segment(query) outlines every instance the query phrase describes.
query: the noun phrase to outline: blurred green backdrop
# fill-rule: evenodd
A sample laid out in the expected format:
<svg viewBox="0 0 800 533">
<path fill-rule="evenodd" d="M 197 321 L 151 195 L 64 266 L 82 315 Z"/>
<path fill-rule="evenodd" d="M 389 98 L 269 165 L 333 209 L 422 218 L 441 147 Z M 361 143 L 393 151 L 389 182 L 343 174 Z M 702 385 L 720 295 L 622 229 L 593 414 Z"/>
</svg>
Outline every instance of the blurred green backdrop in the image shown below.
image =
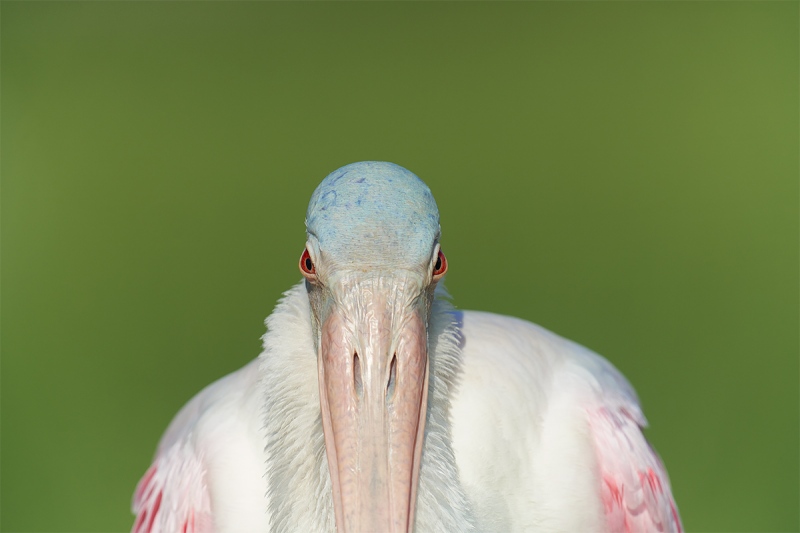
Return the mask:
<svg viewBox="0 0 800 533">
<path fill-rule="evenodd" d="M 457 306 L 508 313 L 532 320 L 605 354 L 636 385 L 653 428 L 647 433 L 667 464 L 686 528 L 692 531 L 785 531 L 798 529 L 798 2 L 416 3 L 2 2 L 2 531 L 121 531 L 130 528 L 129 498 L 171 416 L 200 388 L 258 355 L 264 319 L 282 292 L 300 279 L 296 264 L 304 242 L 303 212 L 313 188 L 329 171 L 352 161 L 374 159 L 398 162 L 428 181 L 439 203 L 451 273 L 447 283 Z"/>
</svg>

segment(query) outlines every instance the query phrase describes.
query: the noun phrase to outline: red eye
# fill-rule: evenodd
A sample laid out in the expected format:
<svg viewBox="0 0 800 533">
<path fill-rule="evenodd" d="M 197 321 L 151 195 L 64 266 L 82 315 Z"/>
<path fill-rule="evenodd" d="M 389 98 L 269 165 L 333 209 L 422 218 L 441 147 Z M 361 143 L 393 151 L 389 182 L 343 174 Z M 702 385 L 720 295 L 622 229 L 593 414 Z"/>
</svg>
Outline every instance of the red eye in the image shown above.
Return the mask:
<svg viewBox="0 0 800 533">
<path fill-rule="evenodd" d="M 307 249 L 305 249 L 300 259 L 300 263 L 299 265 L 302 273 L 307 276 L 312 276 L 316 274 L 316 270 L 312 260 L 309 253 Z"/>
<path fill-rule="evenodd" d="M 433 277 L 439 277 L 443 275 L 447 270 L 447 261 L 445 256 L 441 250 L 439 250 L 437 260 L 434 266 L 433 273 Z"/>
</svg>

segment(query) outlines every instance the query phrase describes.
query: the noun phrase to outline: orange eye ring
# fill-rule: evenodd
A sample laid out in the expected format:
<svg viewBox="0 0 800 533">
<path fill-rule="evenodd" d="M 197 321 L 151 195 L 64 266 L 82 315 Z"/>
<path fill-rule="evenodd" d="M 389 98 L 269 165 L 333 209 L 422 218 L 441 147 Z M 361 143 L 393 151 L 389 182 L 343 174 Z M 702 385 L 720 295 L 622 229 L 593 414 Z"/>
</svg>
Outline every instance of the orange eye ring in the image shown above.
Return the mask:
<svg viewBox="0 0 800 533">
<path fill-rule="evenodd" d="M 299 266 L 301 271 L 306 277 L 315 276 L 316 274 L 316 268 L 313 262 L 307 249 L 305 249 L 300 259 Z"/>
<path fill-rule="evenodd" d="M 443 252 L 439 249 L 437 259 L 432 272 L 434 278 L 438 278 L 444 275 L 447 270 L 448 266 L 446 258 Z"/>
</svg>

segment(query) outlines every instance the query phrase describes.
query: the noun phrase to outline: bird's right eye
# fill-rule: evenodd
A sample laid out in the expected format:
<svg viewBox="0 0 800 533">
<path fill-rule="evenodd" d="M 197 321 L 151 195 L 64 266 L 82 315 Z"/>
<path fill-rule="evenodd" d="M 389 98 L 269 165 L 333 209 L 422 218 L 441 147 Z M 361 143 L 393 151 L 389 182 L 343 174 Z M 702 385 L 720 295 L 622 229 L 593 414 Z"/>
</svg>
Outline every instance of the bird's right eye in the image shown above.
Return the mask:
<svg viewBox="0 0 800 533">
<path fill-rule="evenodd" d="M 316 275 L 316 269 L 314 264 L 307 249 L 305 249 L 300 259 L 300 264 L 299 264 L 301 272 L 307 277 L 314 276 Z"/>
</svg>

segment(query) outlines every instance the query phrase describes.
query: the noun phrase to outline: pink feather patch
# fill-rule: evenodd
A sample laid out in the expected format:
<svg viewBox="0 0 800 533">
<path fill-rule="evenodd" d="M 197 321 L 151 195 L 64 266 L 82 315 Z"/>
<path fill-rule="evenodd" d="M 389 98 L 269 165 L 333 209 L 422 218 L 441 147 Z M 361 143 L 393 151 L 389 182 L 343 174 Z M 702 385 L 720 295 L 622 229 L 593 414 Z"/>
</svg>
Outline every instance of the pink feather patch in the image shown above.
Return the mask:
<svg viewBox="0 0 800 533">
<path fill-rule="evenodd" d="M 213 521 L 211 517 L 210 499 L 201 460 L 193 451 L 188 443 L 178 442 L 158 456 L 151 467 L 147 470 L 137 486 L 133 499 L 132 510 L 137 517 L 132 528 L 132 533 L 210 533 L 213 529 Z"/>
<path fill-rule="evenodd" d="M 600 476 L 602 481 L 601 494 L 609 531 L 630 533 L 639 532 L 683 532 L 682 526 L 671 491 L 667 474 L 660 460 L 641 432 L 640 421 L 636 420 L 630 412 L 623 407 L 615 409 L 601 407 L 589 413 L 590 424 L 592 429 Z"/>
</svg>

